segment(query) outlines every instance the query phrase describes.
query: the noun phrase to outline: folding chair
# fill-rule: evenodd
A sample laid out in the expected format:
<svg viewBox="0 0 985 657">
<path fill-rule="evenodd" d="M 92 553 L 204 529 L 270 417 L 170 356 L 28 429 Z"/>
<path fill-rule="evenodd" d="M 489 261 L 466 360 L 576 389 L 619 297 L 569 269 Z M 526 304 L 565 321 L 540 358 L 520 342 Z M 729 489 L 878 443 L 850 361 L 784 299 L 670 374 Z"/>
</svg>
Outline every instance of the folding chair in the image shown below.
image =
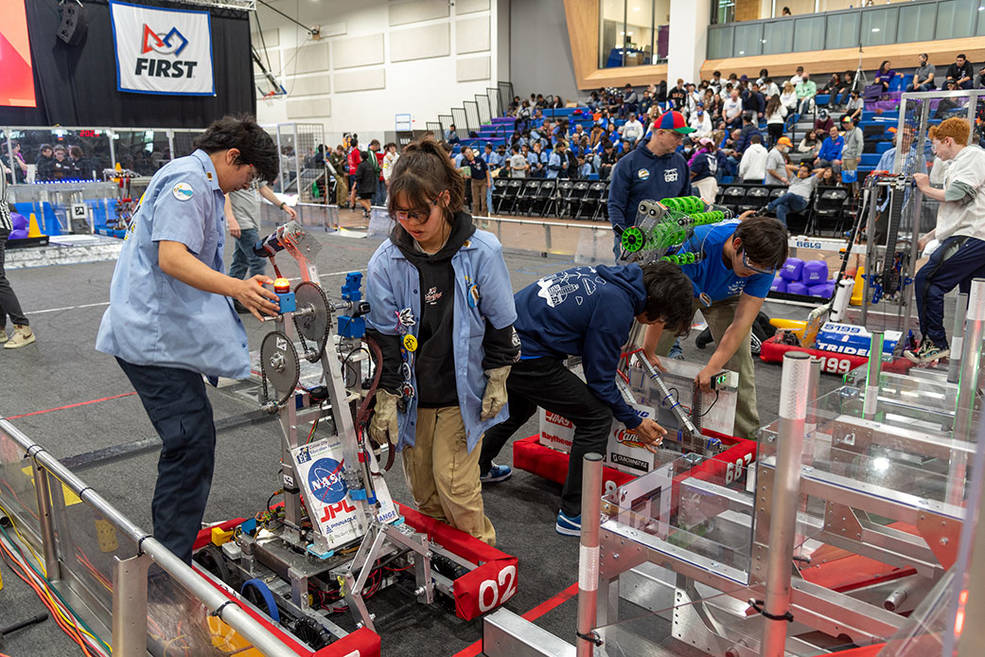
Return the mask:
<svg viewBox="0 0 985 657">
<path fill-rule="evenodd" d="M 496 210 L 496 214 L 512 214 L 517 203 L 517 198 L 523 186 L 524 179 L 509 179 L 506 186 L 506 190 Z"/>
<path fill-rule="evenodd" d="M 586 218 L 582 216 L 582 208 L 585 202 L 585 197 L 588 191 L 590 184 L 585 181 L 576 181 L 571 191 L 570 202 L 567 215 L 573 218 Z"/>
<path fill-rule="evenodd" d="M 722 204 L 729 208 L 734 212 L 738 213 L 738 208 L 744 201 L 746 193 L 746 188 L 738 185 L 732 185 L 724 188 Z"/>
<path fill-rule="evenodd" d="M 739 207 L 740 212 L 751 210 L 758 210 L 768 204 L 770 192 L 769 188 L 762 186 L 754 186 L 747 189 L 743 202 Z"/>
<path fill-rule="evenodd" d="M 819 187 L 815 195 L 811 220 L 808 230 L 809 234 L 820 234 L 826 229 L 832 230 L 835 235 L 839 235 L 844 221 L 844 204 L 849 195 L 848 189 L 837 187 Z"/>
<path fill-rule="evenodd" d="M 526 179 L 522 188 L 517 198 L 516 213 L 524 215 L 528 215 L 534 199 L 539 193 L 541 185 L 541 179 Z"/>
<path fill-rule="evenodd" d="M 569 199 L 574 183 L 568 180 L 559 180 L 556 184 L 556 188 L 544 213 L 544 216 L 548 216 L 560 218 L 562 214 L 564 203 Z"/>
<path fill-rule="evenodd" d="M 555 192 L 557 181 L 556 179 L 543 179 L 537 193 L 531 201 L 529 212 L 530 215 L 545 216 L 549 203 Z"/>
</svg>

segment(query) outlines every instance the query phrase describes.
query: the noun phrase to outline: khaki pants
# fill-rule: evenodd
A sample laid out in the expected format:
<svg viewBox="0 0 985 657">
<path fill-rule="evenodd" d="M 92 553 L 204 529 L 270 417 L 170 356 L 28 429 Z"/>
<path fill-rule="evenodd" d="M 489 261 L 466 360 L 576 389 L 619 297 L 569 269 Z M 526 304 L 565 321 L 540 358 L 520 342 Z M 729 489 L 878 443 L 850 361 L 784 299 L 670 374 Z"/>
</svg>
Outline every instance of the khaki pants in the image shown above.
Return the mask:
<svg viewBox="0 0 985 657">
<path fill-rule="evenodd" d="M 343 206 L 348 202 L 348 192 L 349 192 L 347 183 L 344 178 L 337 176 L 335 177 L 336 183 L 336 205 Z"/>
<path fill-rule="evenodd" d="M 736 352 L 725 365 L 725 368 L 738 372 L 739 384 L 733 433 L 736 437 L 752 439 L 756 439 L 756 432 L 760 428 L 756 397 L 754 365 L 750 351 L 750 331 L 745 335 Z M 734 318 L 739 296 L 712 303 L 710 307 L 701 307 L 701 312 L 707 323 L 716 342 L 720 344 L 722 337 Z M 666 356 L 674 343 L 675 336 L 665 331 L 658 343 L 656 350 L 657 355 Z M 692 303 L 695 311 L 700 307 L 696 298 Z"/>
<path fill-rule="evenodd" d="M 489 215 L 489 209 L 487 203 L 487 189 L 488 185 L 486 179 L 479 180 L 471 179 L 472 211 L 473 216 L 482 216 L 484 217 Z"/>
<path fill-rule="evenodd" d="M 495 530 L 484 512 L 480 481 L 479 460 L 482 442 L 470 453 L 467 448 L 465 427 L 459 406 L 436 408 L 418 408 L 415 445 L 402 450 L 404 472 L 419 512 L 442 521 L 490 545 L 495 546 Z"/>
</svg>

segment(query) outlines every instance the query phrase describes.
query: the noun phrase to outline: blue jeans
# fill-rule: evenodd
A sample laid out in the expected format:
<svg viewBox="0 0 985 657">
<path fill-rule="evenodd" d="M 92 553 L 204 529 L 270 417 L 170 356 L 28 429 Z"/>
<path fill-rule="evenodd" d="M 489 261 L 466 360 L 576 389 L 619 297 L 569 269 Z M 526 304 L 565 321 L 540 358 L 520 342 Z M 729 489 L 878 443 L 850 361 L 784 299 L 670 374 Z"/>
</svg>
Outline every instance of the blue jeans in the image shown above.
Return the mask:
<svg viewBox="0 0 985 657">
<path fill-rule="evenodd" d="M 924 339 L 930 339 L 938 348 L 945 348 L 948 344 L 943 322 L 943 296 L 959 284 L 961 292 L 968 293 L 972 279 L 985 275 L 985 241 L 965 236 L 953 236 L 946 239 L 930 257 L 928 261 L 915 275 L 915 292 L 921 332 Z"/>
<path fill-rule="evenodd" d="M 253 249 L 259 238 L 257 229 L 246 229 L 241 231 L 241 236 L 234 239 L 234 245 L 233 258 L 229 268 L 229 276 L 240 279 L 244 279 L 256 275 L 264 274 L 266 270 L 267 258 L 255 254 Z"/>
<path fill-rule="evenodd" d="M 147 414 L 163 443 L 158 464 L 158 475 L 152 503 L 153 536 L 186 563 L 190 563 L 194 543 L 200 529 L 212 481 L 216 438 L 212 407 L 206 394 L 205 383 L 201 374 L 180 368 L 136 365 L 117 358 L 119 364 L 137 392 Z"/>
<path fill-rule="evenodd" d="M 799 212 L 805 209 L 808 204 L 808 200 L 794 193 L 787 192 L 769 203 L 767 209 L 776 214 L 778 220 L 786 226 L 787 224 L 787 214 L 791 212 Z"/>
<path fill-rule="evenodd" d="M 912 84 L 907 86 L 906 91 L 909 92 L 924 92 L 936 89 L 932 84 L 925 84 L 917 86 Z"/>
</svg>

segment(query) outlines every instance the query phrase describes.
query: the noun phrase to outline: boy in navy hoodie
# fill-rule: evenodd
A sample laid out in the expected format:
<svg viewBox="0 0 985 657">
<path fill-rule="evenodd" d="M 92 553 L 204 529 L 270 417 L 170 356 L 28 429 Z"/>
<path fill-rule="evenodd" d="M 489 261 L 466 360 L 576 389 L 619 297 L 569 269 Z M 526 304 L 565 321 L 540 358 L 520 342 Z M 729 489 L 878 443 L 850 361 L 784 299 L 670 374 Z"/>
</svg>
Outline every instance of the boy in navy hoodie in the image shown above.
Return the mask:
<svg viewBox="0 0 985 657">
<path fill-rule="evenodd" d="M 527 422 L 539 406 L 565 417 L 576 426 L 555 530 L 564 535 L 580 534 L 582 459 L 587 452 L 604 453 L 613 416 L 653 447 L 659 444 L 666 431 L 652 419 L 640 419 L 619 393 L 615 381 L 619 359 L 635 320 L 648 325 L 659 325 L 669 333 L 679 334 L 688 328 L 691 312 L 692 285 L 685 274 L 676 266 L 664 261 L 645 265 L 576 267 L 543 278 L 514 294 L 518 318 L 514 325 L 521 344 L 520 361 L 515 363 L 507 380 L 510 418 L 486 431 L 479 463 L 484 482 L 492 481 L 493 459 L 517 429 Z M 570 355 L 581 356 L 585 378 L 584 382 L 564 366 L 563 360 Z"/>
</svg>

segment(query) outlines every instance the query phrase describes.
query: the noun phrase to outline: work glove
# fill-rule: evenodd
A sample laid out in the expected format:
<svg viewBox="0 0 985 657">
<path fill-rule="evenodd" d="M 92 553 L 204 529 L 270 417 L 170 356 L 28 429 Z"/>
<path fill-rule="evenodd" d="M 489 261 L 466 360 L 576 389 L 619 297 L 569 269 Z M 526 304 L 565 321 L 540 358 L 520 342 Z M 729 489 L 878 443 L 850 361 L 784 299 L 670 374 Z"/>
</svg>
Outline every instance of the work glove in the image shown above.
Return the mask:
<svg viewBox="0 0 985 657">
<path fill-rule="evenodd" d="M 397 402 L 400 398 L 397 394 L 390 393 L 382 389 L 378 389 L 375 394 L 375 409 L 369 425 L 369 435 L 378 445 L 395 444 L 398 440 Z"/>
<path fill-rule="evenodd" d="M 512 366 L 504 366 L 484 371 L 488 379 L 483 396 L 480 419 L 487 420 L 494 418 L 506 404 L 508 399 L 506 382 Z"/>
</svg>

